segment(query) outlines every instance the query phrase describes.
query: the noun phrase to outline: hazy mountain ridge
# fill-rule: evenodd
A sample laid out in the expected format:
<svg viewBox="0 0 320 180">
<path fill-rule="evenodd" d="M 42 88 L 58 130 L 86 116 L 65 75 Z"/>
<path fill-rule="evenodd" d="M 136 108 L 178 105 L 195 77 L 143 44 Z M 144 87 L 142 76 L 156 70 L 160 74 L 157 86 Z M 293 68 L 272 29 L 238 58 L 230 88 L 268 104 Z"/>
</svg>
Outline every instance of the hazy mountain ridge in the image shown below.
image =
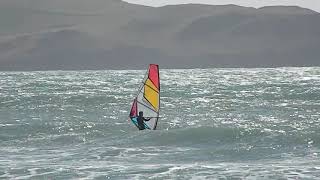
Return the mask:
<svg viewBox="0 0 320 180">
<path fill-rule="evenodd" d="M 71 69 L 119 69 L 142 68 L 148 63 L 158 63 L 167 68 L 204 67 L 259 67 L 292 66 L 319 66 L 320 28 L 320 14 L 311 10 L 297 7 L 266 7 L 257 9 L 230 5 L 218 6 L 191 4 L 187 5 L 173 5 L 156 8 L 130 4 L 120 1 L 112 0 L 108 1 L 100 0 L 94 0 L 89 3 L 84 0 L 79 1 L 71 0 L 63 1 L 33 0 L 25 1 L 22 6 L 20 0 L 2 0 L 0 4 L 0 27 L 5 27 L 0 29 L 0 70 L 38 70 Z"/>
</svg>

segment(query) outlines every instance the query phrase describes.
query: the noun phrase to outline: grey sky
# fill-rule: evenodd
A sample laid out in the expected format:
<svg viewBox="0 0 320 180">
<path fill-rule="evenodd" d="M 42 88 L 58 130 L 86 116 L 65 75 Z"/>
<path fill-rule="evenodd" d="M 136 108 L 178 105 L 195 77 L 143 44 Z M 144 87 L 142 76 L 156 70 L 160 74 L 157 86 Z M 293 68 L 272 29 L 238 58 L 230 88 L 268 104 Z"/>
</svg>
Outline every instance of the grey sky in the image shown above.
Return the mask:
<svg viewBox="0 0 320 180">
<path fill-rule="evenodd" d="M 154 1 L 156 0 L 124 0 L 131 3 L 140 4 L 151 6 L 161 6 L 171 4 L 181 4 L 194 3 L 201 4 L 199 3 L 208 4 L 218 5 L 229 4 L 235 4 L 243 6 L 252 7 L 259 7 L 266 6 L 281 5 L 292 6 L 290 5 L 298 6 L 311 9 L 320 12 L 320 0 L 160 0 Z"/>
</svg>

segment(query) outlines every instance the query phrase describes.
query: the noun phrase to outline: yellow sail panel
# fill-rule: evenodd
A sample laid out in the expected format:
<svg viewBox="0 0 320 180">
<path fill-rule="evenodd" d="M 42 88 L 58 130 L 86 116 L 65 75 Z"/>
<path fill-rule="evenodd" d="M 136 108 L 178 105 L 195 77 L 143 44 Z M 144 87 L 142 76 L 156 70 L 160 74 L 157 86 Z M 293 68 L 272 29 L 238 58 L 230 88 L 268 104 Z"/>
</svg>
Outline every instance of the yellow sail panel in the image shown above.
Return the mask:
<svg viewBox="0 0 320 180">
<path fill-rule="evenodd" d="M 148 78 L 145 83 L 146 86 L 150 86 L 148 87 L 157 92 L 159 92 L 158 88 L 154 85 L 150 79 Z"/>
<path fill-rule="evenodd" d="M 159 107 L 159 92 L 157 88 L 155 86 L 150 80 L 151 79 L 147 79 L 144 86 L 144 96 L 148 102 L 152 105 L 155 110 L 158 111 Z"/>
</svg>

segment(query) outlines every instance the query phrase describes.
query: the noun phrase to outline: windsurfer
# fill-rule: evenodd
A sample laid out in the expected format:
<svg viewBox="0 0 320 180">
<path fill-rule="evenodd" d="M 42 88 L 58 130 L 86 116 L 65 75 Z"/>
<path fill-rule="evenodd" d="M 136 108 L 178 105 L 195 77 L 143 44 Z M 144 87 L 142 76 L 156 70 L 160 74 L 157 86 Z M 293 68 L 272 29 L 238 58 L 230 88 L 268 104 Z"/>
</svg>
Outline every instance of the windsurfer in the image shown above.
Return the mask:
<svg viewBox="0 0 320 180">
<path fill-rule="evenodd" d="M 138 126 L 139 130 L 143 130 L 146 129 L 144 123 L 144 121 L 149 121 L 150 119 L 151 118 L 148 119 L 144 118 L 143 115 L 143 111 L 139 111 L 139 114 L 137 118 Z"/>
</svg>

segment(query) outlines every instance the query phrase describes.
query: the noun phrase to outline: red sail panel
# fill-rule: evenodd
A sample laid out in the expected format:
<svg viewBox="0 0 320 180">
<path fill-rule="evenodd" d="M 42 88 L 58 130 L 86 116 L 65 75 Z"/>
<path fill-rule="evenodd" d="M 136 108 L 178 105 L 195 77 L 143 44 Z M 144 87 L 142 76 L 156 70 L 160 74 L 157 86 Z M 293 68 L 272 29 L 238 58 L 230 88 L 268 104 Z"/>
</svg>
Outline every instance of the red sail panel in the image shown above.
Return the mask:
<svg viewBox="0 0 320 180">
<path fill-rule="evenodd" d="M 135 98 L 132 105 L 130 113 L 130 117 L 133 117 L 137 116 L 137 102 L 136 98 Z"/>
<path fill-rule="evenodd" d="M 154 64 L 150 64 L 149 69 L 149 78 L 155 86 L 159 92 L 160 83 L 159 78 L 159 72 L 158 65 Z"/>
</svg>

